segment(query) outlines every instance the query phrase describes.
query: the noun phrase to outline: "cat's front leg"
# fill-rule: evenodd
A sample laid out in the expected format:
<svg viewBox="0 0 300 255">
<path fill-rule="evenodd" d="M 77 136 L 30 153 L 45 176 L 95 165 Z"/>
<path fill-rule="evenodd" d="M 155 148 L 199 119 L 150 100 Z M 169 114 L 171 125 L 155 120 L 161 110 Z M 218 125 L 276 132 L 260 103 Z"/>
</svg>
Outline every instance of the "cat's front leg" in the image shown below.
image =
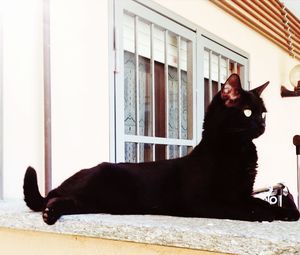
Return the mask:
<svg viewBox="0 0 300 255">
<path fill-rule="evenodd" d="M 190 210 L 186 214 L 186 216 L 195 217 L 213 218 L 224 219 L 238 220 L 245 221 L 260 221 L 258 222 L 267 221 L 271 221 L 275 220 L 275 215 L 270 209 L 270 205 L 261 200 L 263 203 L 256 204 L 251 201 L 244 199 L 244 200 L 232 202 L 233 201 L 220 201 L 216 203 L 215 202 L 203 203 L 196 206 L 190 207 L 189 206 Z"/>
<path fill-rule="evenodd" d="M 62 215 L 75 213 L 77 211 L 75 203 L 73 199 L 69 198 L 59 197 L 54 197 L 56 198 L 51 198 L 47 203 L 45 210 L 43 212 L 43 221 L 49 225 L 53 225 Z"/>
<path fill-rule="evenodd" d="M 253 209 L 253 212 L 258 214 L 259 218 L 259 214 L 263 214 L 260 216 L 266 215 L 266 216 L 270 215 L 270 218 L 273 218 L 274 220 L 291 221 L 295 221 L 299 220 L 300 214 L 296 207 L 297 206 L 285 207 L 280 207 L 276 205 L 270 205 L 269 203 L 258 198 L 250 198 L 250 203 Z"/>
<path fill-rule="evenodd" d="M 289 221 L 298 221 L 300 216 L 299 211 L 296 209 L 288 208 L 276 207 L 274 208 L 275 214 L 275 218 L 276 220 Z"/>
<path fill-rule="evenodd" d="M 260 222 L 264 221 L 268 221 L 270 222 L 275 220 L 294 221 L 299 220 L 299 212 L 294 208 L 284 208 L 270 205 L 269 203 L 260 199 L 252 197 L 248 197 L 250 198 L 245 198 L 239 201 L 231 202 L 233 201 L 214 203 L 200 203 L 196 206 L 190 207 L 184 216 L 197 217 L 203 217 L 212 218 L 227 219 L 247 221 L 256 221 Z"/>
</svg>

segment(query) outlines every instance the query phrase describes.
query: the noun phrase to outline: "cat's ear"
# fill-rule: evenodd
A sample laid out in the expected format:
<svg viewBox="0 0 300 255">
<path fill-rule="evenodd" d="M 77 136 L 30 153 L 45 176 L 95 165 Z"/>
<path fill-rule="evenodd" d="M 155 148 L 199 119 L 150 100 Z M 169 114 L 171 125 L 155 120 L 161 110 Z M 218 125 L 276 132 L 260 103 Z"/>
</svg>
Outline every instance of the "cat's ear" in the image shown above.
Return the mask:
<svg viewBox="0 0 300 255">
<path fill-rule="evenodd" d="M 221 98 L 223 101 L 225 106 L 229 107 L 233 107 L 238 105 L 241 94 L 242 88 L 240 79 L 238 74 L 231 74 L 224 84 L 223 85 L 221 89 Z"/>
<path fill-rule="evenodd" d="M 261 94 L 268 85 L 269 83 L 269 81 L 260 86 L 251 90 L 251 92 L 253 92 L 259 95 L 260 97 Z"/>
</svg>

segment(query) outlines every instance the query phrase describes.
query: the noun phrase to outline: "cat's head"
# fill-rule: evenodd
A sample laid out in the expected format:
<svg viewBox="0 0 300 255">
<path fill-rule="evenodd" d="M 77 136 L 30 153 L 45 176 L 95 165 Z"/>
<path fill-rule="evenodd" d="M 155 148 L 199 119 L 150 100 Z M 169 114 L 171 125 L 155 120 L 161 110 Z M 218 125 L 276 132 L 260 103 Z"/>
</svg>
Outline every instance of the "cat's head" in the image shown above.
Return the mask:
<svg viewBox="0 0 300 255">
<path fill-rule="evenodd" d="M 237 74 L 232 74 L 222 86 L 221 90 L 216 95 L 213 99 L 207 110 L 204 123 L 204 130 L 203 135 L 209 135 L 221 137 L 233 137 L 250 140 L 258 137 L 265 132 L 265 122 L 266 108 L 260 96 L 262 92 L 269 83 L 269 82 L 249 91 L 245 91 L 242 87 L 240 79 Z"/>
</svg>

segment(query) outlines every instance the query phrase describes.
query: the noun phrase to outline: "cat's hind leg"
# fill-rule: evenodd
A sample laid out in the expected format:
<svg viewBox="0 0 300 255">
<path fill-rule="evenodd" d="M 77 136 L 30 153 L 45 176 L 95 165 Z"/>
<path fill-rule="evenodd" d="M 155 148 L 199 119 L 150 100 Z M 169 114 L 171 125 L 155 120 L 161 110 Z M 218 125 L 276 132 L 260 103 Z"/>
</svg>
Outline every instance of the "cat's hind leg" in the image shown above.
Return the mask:
<svg viewBox="0 0 300 255">
<path fill-rule="evenodd" d="M 49 199 L 46 205 L 46 207 L 42 214 L 44 222 L 48 224 L 48 225 L 52 225 L 63 215 L 76 213 L 78 209 L 74 200 L 74 199 L 66 197 L 55 197 L 50 199 Z"/>
</svg>

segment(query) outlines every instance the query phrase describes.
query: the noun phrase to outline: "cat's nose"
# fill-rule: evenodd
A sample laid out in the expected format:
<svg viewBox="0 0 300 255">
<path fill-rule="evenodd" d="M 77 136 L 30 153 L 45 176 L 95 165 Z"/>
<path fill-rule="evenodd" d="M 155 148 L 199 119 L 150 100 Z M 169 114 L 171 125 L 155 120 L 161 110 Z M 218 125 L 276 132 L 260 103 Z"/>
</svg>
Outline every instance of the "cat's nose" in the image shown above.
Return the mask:
<svg viewBox="0 0 300 255">
<path fill-rule="evenodd" d="M 265 123 L 261 123 L 259 127 L 260 132 L 261 134 L 264 133 L 266 125 Z"/>
</svg>

